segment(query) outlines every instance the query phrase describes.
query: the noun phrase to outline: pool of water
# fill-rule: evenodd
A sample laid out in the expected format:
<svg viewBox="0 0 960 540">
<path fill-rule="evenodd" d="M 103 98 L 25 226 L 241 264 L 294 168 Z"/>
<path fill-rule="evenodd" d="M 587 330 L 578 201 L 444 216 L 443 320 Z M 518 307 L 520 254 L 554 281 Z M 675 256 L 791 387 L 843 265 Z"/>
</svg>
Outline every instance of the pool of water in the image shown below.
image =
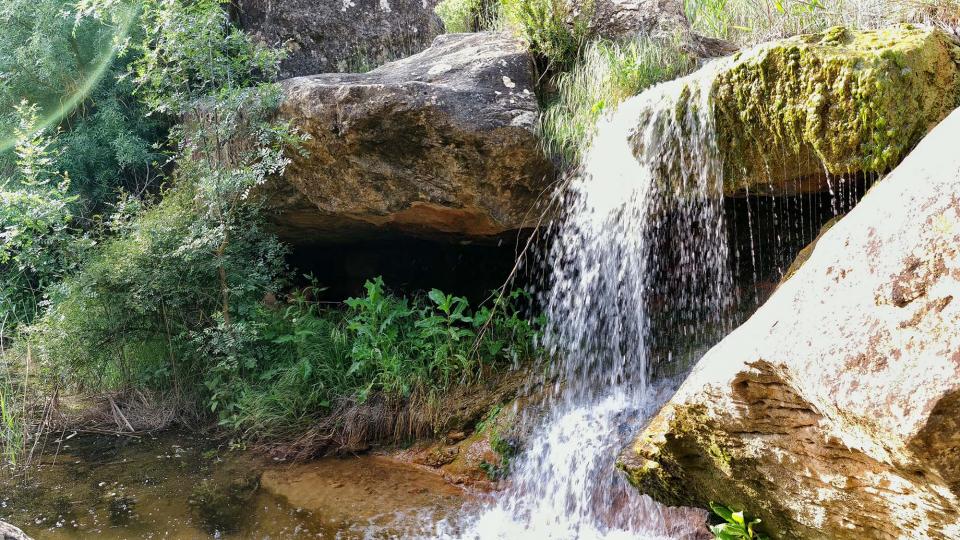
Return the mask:
<svg viewBox="0 0 960 540">
<path fill-rule="evenodd" d="M 0 518 L 19 527 L 36 539 L 83 538 L 200 538 L 339 538 L 404 538 L 423 534 L 423 528 L 449 515 L 470 498 L 466 492 L 421 469 L 380 456 L 362 456 L 343 459 L 330 458 L 302 464 L 279 463 L 193 435 L 173 433 L 152 437 L 77 436 L 47 445 L 47 452 L 29 468 L 29 474 L 0 479 Z"/>
</svg>

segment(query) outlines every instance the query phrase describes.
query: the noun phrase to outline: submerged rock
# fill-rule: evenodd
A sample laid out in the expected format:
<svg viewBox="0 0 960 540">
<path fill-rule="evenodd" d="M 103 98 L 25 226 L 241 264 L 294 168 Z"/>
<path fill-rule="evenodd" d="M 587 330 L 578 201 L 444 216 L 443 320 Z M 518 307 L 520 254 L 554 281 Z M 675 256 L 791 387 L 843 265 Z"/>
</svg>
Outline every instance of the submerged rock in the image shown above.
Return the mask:
<svg viewBox="0 0 960 540">
<path fill-rule="evenodd" d="M 712 500 L 757 515 L 774 538 L 839 539 L 886 538 L 960 538 L 960 304 L 955 297 L 960 289 L 960 155 L 956 146 L 960 130 L 960 110 L 937 127 L 897 169 L 868 193 L 857 207 L 821 237 L 806 263 L 749 320 L 704 356 L 676 394 L 620 459 L 632 483 L 664 504 L 705 506 Z"/>
<path fill-rule="evenodd" d="M 305 143 L 306 154 L 294 156 L 284 179 L 265 188 L 281 235 L 295 241 L 353 238 L 393 229 L 421 235 L 481 238 L 535 225 L 539 216 L 533 205 L 553 176 L 551 166 L 540 150 L 535 132 L 537 112 L 532 61 L 523 43 L 504 33 L 441 35 L 427 51 L 364 74 L 326 74 L 290 79 L 283 83 L 285 98 L 280 114 L 312 138 Z"/>
<path fill-rule="evenodd" d="M 433 39 L 443 31 L 443 25 L 433 12 L 436 0 L 240 0 L 236 4 L 237 17 L 242 28 L 270 45 L 282 45 L 290 52 L 280 66 L 284 78 L 326 72 L 346 72 L 372 68 L 385 62 L 422 51 L 428 47 Z"/>
<path fill-rule="evenodd" d="M 251 502 L 260 485 L 260 471 L 237 469 L 230 474 L 224 473 L 225 478 L 204 479 L 195 485 L 188 499 L 188 505 L 202 526 L 212 534 L 222 534 L 241 530 L 251 515 Z"/>
</svg>

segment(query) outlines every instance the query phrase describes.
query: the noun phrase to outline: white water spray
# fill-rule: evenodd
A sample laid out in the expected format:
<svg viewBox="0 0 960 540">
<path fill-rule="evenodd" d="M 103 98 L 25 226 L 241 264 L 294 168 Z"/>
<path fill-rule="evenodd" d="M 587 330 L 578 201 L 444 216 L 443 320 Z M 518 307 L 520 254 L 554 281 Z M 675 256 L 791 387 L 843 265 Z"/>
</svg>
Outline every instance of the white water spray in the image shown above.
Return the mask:
<svg viewBox="0 0 960 540">
<path fill-rule="evenodd" d="M 692 535 L 701 524 L 688 513 L 662 507 L 633 489 L 615 470 L 616 455 L 669 394 L 668 389 L 651 384 L 653 372 L 664 367 L 653 363 L 653 332 L 670 333 L 672 342 L 696 343 L 719 333 L 730 288 L 721 188 L 722 175 L 715 143 L 711 110 L 695 79 L 682 79 L 657 86 L 628 101 L 601 122 L 581 172 L 573 177 L 562 196 L 566 211 L 545 261 L 550 267 L 552 281 L 544 299 L 550 324 L 546 337 L 550 356 L 556 359 L 551 376 L 558 391 L 547 416 L 514 466 L 509 487 L 491 504 L 457 523 L 441 522 L 438 536 L 449 538 L 611 539 L 618 538 L 674 538 Z"/>
</svg>

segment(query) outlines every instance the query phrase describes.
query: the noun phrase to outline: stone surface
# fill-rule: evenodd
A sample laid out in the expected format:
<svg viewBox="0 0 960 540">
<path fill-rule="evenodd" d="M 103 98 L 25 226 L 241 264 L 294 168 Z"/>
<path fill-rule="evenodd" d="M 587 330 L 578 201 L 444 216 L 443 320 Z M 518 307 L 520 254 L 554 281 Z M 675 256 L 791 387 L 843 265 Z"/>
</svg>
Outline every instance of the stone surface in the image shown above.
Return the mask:
<svg viewBox="0 0 960 540">
<path fill-rule="evenodd" d="M 944 32 L 904 25 L 879 31 L 857 32 L 837 27 L 820 34 L 795 37 L 762 45 L 729 59 L 712 81 L 711 94 L 724 167 L 725 191 L 730 194 L 779 194 L 826 190 L 829 177 L 886 172 L 893 168 L 932 127 L 960 103 L 960 49 Z"/>
<path fill-rule="evenodd" d="M 32 540 L 18 528 L 6 522 L 0 521 L 0 540 Z"/>
<path fill-rule="evenodd" d="M 683 0 L 571 0 L 571 19 L 580 16 L 589 16 L 591 32 L 598 37 L 614 40 L 628 40 L 643 37 L 671 40 L 678 40 L 686 51 L 698 58 L 707 58 L 731 54 L 736 51 L 736 47 L 728 42 L 695 34 L 692 30 L 686 15 Z"/>
<path fill-rule="evenodd" d="M 363 237 L 390 229 L 426 236 L 481 239 L 535 225 L 539 215 L 533 207 L 554 175 L 550 164 L 541 152 L 535 132 L 537 109 L 531 59 L 523 43 L 503 33 L 441 35 L 427 51 L 364 74 L 325 74 L 284 81 L 285 98 L 279 114 L 311 137 L 304 146 L 305 155 L 295 155 L 284 178 L 264 189 L 281 236 L 300 242 Z"/>
<path fill-rule="evenodd" d="M 685 14 L 683 0 L 573 0 L 571 3 L 574 16 L 581 14 L 589 14 L 591 27 L 595 35 L 608 39 L 618 40 L 631 39 L 639 36 L 646 37 L 673 37 L 678 34 L 689 32 L 689 23 Z"/>
<path fill-rule="evenodd" d="M 704 356 L 671 401 L 660 411 L 620 460 L 633 484 L 666 504 L 704 506 L 712 500 L 759 516 L 773 538 L 835 539 L 958 538 L 960 533 L 960 304 L 956 298 L 960 288 L 960 115 L 958 110 L 941 123 L 886 179 L 874 186 L 851 212 L 822 236 L 805 264 L 749 320 Z"/>
<path fill-rule="evenodd" d="M 286 46 L 289 52 L 288 58 L 281 65 L 282 76 L 289 77 L 328 72 L 346 72 L 375 67 L 385 62 L 420 52 L 429 46 L 432 40 L 443 31 L 442 23 L 433 12 L 436 0 L 239 0 L 235 9 L 241 27 L 268 44 Z"/>
</svg>

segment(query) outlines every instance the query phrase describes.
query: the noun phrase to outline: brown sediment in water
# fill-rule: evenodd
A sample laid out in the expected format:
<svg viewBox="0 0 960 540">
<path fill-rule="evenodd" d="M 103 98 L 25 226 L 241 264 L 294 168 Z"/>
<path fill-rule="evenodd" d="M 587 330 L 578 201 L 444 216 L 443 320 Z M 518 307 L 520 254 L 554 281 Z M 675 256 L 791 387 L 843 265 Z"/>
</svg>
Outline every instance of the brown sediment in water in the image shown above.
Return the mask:
<svg viewBox="0 0 960 540">
<path fill-rule="evenodd" d="M 350 524 L 349 531 L 359 528 L 366 531 L 399 534 L 417 529 L 425 522 L 431 523 L 448 516 L 461 507 L 468 494 L 461 488 L 451 485 L 438 475 L 384 456 L 369 455 L 347 458 L 328 458 L 311 462 L 267 467 L 261 478 L 261 488 L 292 506 L 321 517 L 324 522 Z"/>
<path fill-rule="evenodd" d="M 421 469 L 376 455 L 340 459 L 332 458 L 294 465 L 270 461 L 249 452 L 234 451 L 213 441 L 185 433 L 165 433 L 154 438 L 76 437 L 62 443 L 59 455 L 46 455 L 37 461 L 26 478 L 0 478 L 0 519 L 21 527 L 35 539 L 112 538 L 257 538 L 318 538 L 407 537 L 462 506 L 466 492 Z M 225 516 L 234 521 L 220 525 L 207 520 Z"/>
</svg>

